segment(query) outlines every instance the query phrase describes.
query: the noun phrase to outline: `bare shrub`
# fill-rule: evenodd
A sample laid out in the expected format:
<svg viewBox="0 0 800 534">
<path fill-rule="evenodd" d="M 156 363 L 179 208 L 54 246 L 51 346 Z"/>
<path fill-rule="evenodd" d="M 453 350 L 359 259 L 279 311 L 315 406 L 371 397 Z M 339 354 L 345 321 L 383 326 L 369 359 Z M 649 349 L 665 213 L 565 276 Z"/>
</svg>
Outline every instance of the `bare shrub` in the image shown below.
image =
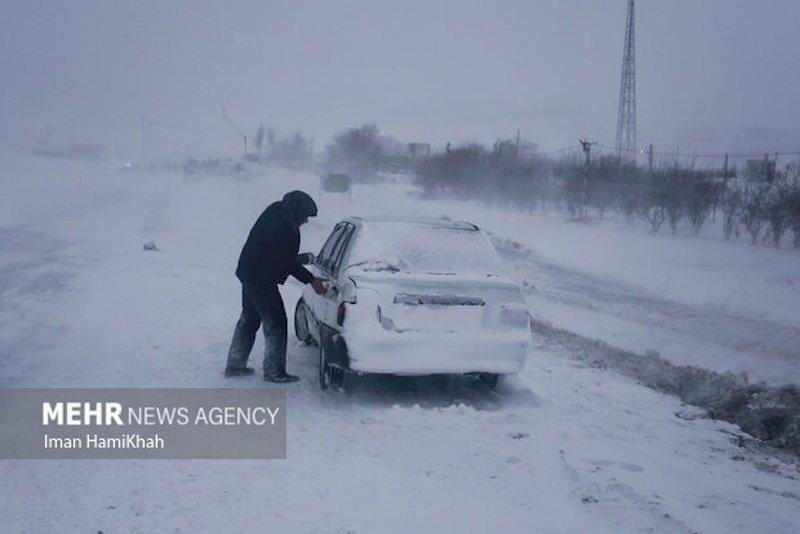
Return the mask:
<svg viewBox="0 0 800 534">
<path fill-rule="evenodd" d="M 694 235 L 698 235 L 720 196 L 723 189 L 723 185 L 715 180 L 713 176 L 709 173 L 701 171 L 692 171 L 687 177 L 686 186 L 684 191 L 685 195 L 685 211 L 690 225 L 693 231 Z"/>
<path fill-rule="evenodd" d="M 769 189 L 769 184 L 752 182 L 747 184 L 744 190 L 741 214 L 741 221 L 750 235 L 752 244 L 755 245 L 763 227 L 766 219 L 765 208 L 765 203 Z"/>
<path fill-rule="evenodd" d="M 743 205 L 744 191 L 744 187 L 740 180 L 734 180 L 729 183 L 723 195 L 721 205 L 723 216 L 723 230 L 726 240 L 730 239 L 735 229 L 737 236 L 739 222 Z"/>
<path fill-rule="evenodd" d="M 622 161 L 619 165 L 617 173 L 617 177 L 614 183 L 614 196 L 616 205 L 618 209 L 624 217 L 626 221 L 631 222 L 637 210 L 643 201 L 645 186 L 645 176 L 633 162 L 627 161 Z"/>
<path fill-rule="evenodd" d="M 422 163 L 417 170 L 416 177 L 416 183 L 421 186 L 427 195 L 432 196 L 452 195 L 459 196 L 471 196 L 478 197 L 477 185 L 481 178 L 483 164 L 486 156 L 486 152 L 483 146 L 478 144 L 471 144 L 452 149 L 444 153 L 435 154 Z"/>
<path fill-rule="evenodd" d="M 471 144 L 449 149 L 443 153 L 434 154 L 420 163 L 416 171 L 416 182 L 428 196 L 438 196 L 447 195 L 462 198 L 479 198 L 492 204 L 530 210 L 545 203 L 545 195 L 550 194 L 549 177 L 551 173 L 551 165 L 549 161 L 537 156 L 522 158 L 517 155 L 514 144 L 499 139 L 490 150 L 479 144 Z"/>
<path fill-rule="evenodd" d="M 361 179 L 372 177 L 379 168 L 382 162 L 383 152 L 383 147 L 377 124 L 365 124 L 364 125 L 348 129 L 335 135 L 331 143 L 327 148 L 327 163 L 329 168 L 333 170 L 344 170 Z"/>
<path fill-rule="evenodd" d="M 766 221 L 768 226 L 764 238 L 771 238 L 773 245 L 779 247 L 782 238 L 790 226 L 790 187 L 783 179 L 774 184 L 768 193 L 765 200 L 764 211 Z"/>
<path fill-rule="evenodd" d="M 256 147 L 262 155 L 262 159 L 266 163 L 287 168 L 300 169 L 308 168 L 311 163 L 311 148 L 312 144 L 310 140 L 298 132 L 284 136 L 279 136 L 271 126 L 265 131 L 262 125 L 257 132 L 256 139 Z M 264 141 L 266 141 L 266 145 L 263 151 Z"/>
<path fill-rule="evenodd" d="M 793 244 L 795 248 L 800 248 L 800 177 L 794 177 L 787 182 L 786 193 L 786 204 L 788 223 L 792 230 L 793 236 Z"/>
<path fill-rule="evenodd" d="M 657 233 L 665 220 L 667 215 L 666 204 L 668 196 L 667 190 L 669 186 L 662 173 L 653 173 L 646 179 L 642 200 L 637 210 L 638 215 L 649 224 L 653 233 Z"/>
</svg>

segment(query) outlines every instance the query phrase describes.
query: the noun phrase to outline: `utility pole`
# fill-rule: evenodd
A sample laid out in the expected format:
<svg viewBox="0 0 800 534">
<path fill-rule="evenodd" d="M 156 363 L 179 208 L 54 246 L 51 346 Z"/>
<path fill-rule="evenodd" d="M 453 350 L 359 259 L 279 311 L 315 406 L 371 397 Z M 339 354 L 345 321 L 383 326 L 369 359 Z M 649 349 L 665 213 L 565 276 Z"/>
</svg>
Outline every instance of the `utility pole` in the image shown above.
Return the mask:
<svg viewBox="0 0 800 534">
<path fill-rule="evenodd" d="M 222 120 L 223 124 L 226 123 L 230 124 L 233 129 L 242 137 L 244 146 L 244 156 L 247 157 L 247 137 L 237 125 L 227 116 L 225 107 L 223 105 L 222 110 Z"/>
<path fill-rule="evenodd" d="M 579 141 L 582 147 L 586 160 L 586 170 L 583 181 L 581 190 L 581 194 L 583 198 L 583 206 L 585 207 L 588 200 L 588 187 L 590 175 L 591 151 L 591 146 L 597 144 L 597 142 L 580 139 Z"/>
<path fill-rule="evenodd" d="M 515 156 L 517 157 L 519 156 L 520 138 L 520 130 L 518 129 L 516 133 L 515 148 Z"/>
<path fill-rule="evenodd" d="M 587 175 L 590 167 L 591 153 L 591 145 L 597 145 L 596 141 L 591 142 L 583 139 L 579 140 L 586 159 L 586 163 Z"/>
<path fill-rule="evenodd" d="M 653 156 L 653 144 L 649 144 L 648 151 L 648 162 L 649 172 L 651 176 L 653 172 L 654 157 Z"/>
</svg>

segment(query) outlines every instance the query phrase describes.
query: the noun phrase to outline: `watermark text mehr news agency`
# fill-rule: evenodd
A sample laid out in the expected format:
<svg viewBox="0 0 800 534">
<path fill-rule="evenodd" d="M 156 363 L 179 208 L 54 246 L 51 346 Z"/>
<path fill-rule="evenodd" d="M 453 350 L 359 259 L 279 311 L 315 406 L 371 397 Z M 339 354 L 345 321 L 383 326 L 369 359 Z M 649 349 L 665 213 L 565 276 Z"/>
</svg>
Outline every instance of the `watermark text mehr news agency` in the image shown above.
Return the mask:
<svg viewBox="0 0 800 534">
<path fill-rule="evenodd" d="M 130 406 L 124 409 L 120 402 L 42 402 L 42 426 L 107 426 L 111 427 L 131 425 L 142 426 L 182 426 L 191 425 L 200 426 L 275 425 L 280 408 L 268 406 L 219 406 L 190 408 L 185 406 Z M 77 437 L 63 437 L 44 435 L 44 448 L 140 448 L 149 449 L 164 448 L 164 439 L 157 434 L 145 437 L 135 433 L 130 433 L 111 437 L 88 433 L 85 438 Z"/>
</svg>

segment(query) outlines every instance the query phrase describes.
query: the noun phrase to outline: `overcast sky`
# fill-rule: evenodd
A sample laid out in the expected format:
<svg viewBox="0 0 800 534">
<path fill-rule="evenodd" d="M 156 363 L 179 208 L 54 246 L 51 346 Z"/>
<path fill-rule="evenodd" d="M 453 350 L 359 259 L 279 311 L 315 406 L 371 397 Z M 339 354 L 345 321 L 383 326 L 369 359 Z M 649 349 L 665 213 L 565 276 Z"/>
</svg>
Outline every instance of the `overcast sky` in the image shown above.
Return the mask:
<svg viewBox="0 0 800 534">
<path fill-rule="evenodd" d="M 580 135 L 613 145 L 626 0 L 549 0 L 510 2 L 367 1 L 363 2 L 226 2 L 18 1 L 5 1 L 0 25 L 0 144 L 25 149 L 42 136 L 45 125 L 76 130 L 88 141 L 112 129 L 135 131 L 143 112 L 157 122 L 156 135 L 165 144 L 185 131 L 211 146 L 230 147 L 236 138 L 219 123 L 222 104 L 248 133 L 261 122 L 274 124 L 279 131 L 298 129 L 315 137 L 321 146 L 338 129 L 369 121 L 401 139 L 435 142 L 474 140 L 488 142 L 521 129 L 524 136 L 550 149 L 573 143 Z M 679 144 L 685 150 L 800 149 L 800 1 L 794 0 L 637 0 L 637 82 L 640 144 L 650 142 L 667 151 Z"/>
</svg>

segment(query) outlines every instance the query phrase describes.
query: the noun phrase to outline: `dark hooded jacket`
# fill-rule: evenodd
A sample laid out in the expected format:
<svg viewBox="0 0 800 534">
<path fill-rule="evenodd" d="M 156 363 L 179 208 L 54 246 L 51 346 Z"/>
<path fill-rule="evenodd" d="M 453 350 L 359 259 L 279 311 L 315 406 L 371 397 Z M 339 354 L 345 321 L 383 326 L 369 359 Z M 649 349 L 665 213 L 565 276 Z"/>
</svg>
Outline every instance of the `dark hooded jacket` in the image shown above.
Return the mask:
<svg viewBox="0 0 800 534">
<path fill-rule="evenodd" d="M 317 215 L 317 208 L 312 198 L 302 191 L 292 191 L 284 196 L 282 200 L 271 204 L 263 211 L 251 229 L 239 258 L 236 274 L 241 282 L 256 288 L 266 288 L 284 283 L 290 274 L 303 283 L 310 283 L 314 276 L 301 265 L 297 256 L 299 250 L 300 238 L 299 226 L 306 218 Z"/>
</svg>

